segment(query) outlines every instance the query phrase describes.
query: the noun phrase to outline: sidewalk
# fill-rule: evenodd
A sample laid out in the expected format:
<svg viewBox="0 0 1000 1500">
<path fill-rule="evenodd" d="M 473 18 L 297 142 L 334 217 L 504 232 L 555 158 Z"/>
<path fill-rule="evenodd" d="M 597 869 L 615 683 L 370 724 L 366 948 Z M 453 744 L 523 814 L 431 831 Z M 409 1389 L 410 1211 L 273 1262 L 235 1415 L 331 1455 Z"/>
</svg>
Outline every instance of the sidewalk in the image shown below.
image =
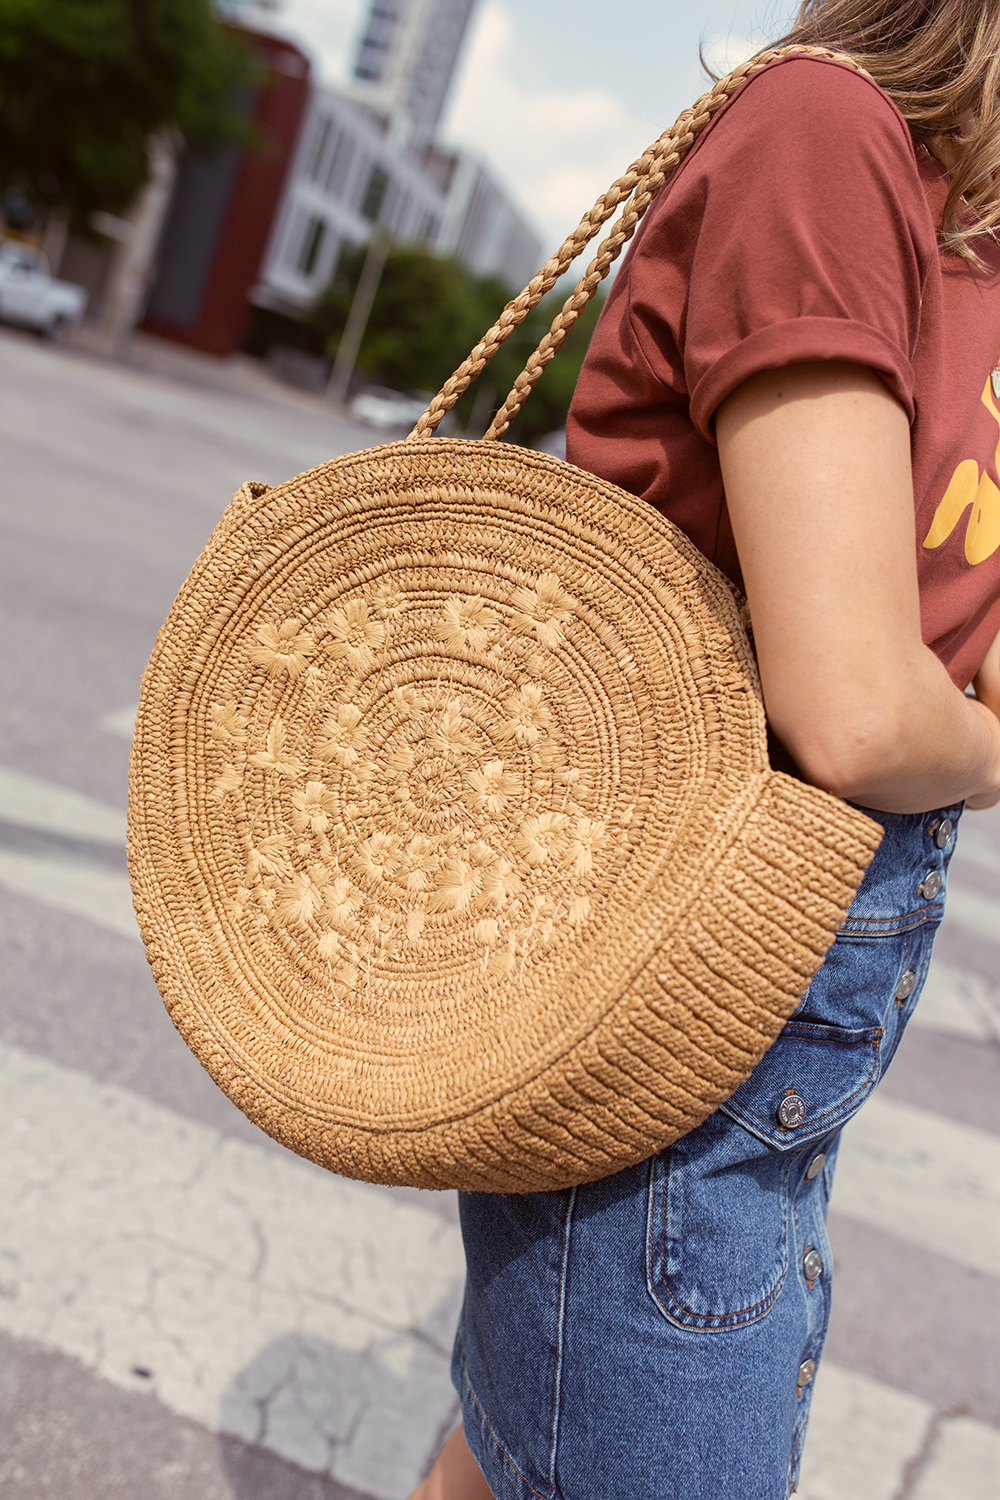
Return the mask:
<svg viewBox="0 0 1000 1500">
<path fill-rule="evenodd" d="M 264 362 L 242 352 L 219 358 L 137 330 L 125 343 L 119 343 L 96 324 L 85 321 L 67 335 L 64 346 L 67 351 L 112 364 L 131 368 L 209 390 L 245 396 L 280 404 L 313 414 L 353 421 L 346 407 L 279 380 Z"/>
</svg>

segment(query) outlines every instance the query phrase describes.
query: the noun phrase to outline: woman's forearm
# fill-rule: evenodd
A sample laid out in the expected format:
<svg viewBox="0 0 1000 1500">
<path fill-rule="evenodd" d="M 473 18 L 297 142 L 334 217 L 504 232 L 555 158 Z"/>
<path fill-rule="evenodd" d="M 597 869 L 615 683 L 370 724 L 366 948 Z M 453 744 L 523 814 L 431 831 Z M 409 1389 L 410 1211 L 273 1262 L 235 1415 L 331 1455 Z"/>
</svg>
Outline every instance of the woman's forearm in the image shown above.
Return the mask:
<svg viewBox="0 0 1000 1500">
<path fill-rule="evenodd" d="M 727 501 L 753 619 L 765 704 L 772 727 L 810 781 L 844 798 L 890 812 L 917 812 L 970 798 L 992 798 L 1000 788 L 1000 723 L 987 705 L 966 699 L 922 640 L 917 586 L 909 426 L 904 411 L 875 373 L 861 366 L 828 362 L 764 372 L 737 389 L 716 412 L 716 428 Z"/>
</svg>

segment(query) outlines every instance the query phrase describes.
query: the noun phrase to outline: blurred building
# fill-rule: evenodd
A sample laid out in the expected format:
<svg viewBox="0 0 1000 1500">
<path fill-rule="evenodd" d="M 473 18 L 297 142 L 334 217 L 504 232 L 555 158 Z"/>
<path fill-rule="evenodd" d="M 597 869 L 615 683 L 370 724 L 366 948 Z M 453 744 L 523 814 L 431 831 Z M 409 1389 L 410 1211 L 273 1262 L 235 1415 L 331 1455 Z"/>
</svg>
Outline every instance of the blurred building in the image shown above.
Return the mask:
<svg viewBox="0 0 1000 1500">
<path fill-rule="evenodd" d="M 344 89 L 314 87 L 307 60 L 295 45 L 260 31 L 247 31 L 262 66 L 262 80 L 244 106 L 259 140 L 255 150 L 233 146 L 207 160 L 188 154 L 181 162 L 156 251 L 143 328 L 212 353 L 227 354 L 242 346 L 253 305 L 297 318 L 332 279 L 342 246 L 366 244 L 377 231 L 457 258 L 476 274 L 493 275 L 518 290 L 537 269 L 542 244 L 517 207 L 481 164 L 463 152 L 444 150 L 433 137 L 476 0 L 372 0 L 358 43 L 352 78 Z"/>
<path fill-rule="evenodd" d="M 476 274 L 494 276 L 517 290 L 538 270 L 542 242 L 511 200 L 480 163 L 465 153 L 445 150 L 414 127 L 403 112 L 383 114 L 360 103 L 355 95 L 324 88 L 313 93 L 298 150 L 257 282 L 250 295 L 255 304 L 295 316 L 309 306 L 332 278 L 342 246 L 366 244 L 378 229 L 399 242 L 421 242 L 436 253 L 453 255 Z"/>
<path fill-rule="evenodd" d="M 353 75 L 387 114 L 405 113 L 418 129 L 431 135 L 438 124 L 462 43 L 476 0 L 373 0 L 358 48 Z"/>
<path fill-rule="evenodd" d="M 273 36 L 248 32 L 258 63 L 259 79 L 239 105 L 256 138 L 253 147 L 232 143 L 207 159 L 187 152 L 179 166 L 155 254 L 155 268 L 142 325 L 147 330 L 210 353 L 226 355 L 241 347 L 250 310 L 250 297 L 280 208 L 311 95 L 310 64 L 293 44 Z"/>
</svg>

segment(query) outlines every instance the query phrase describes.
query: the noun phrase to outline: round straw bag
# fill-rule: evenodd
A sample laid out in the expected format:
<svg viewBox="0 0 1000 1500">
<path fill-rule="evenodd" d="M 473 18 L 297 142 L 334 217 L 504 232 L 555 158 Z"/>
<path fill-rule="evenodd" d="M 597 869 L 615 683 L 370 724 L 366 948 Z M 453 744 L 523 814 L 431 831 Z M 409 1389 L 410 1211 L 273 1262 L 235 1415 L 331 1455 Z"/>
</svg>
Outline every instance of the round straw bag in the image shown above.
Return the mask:
<svg viewBox="0 0 1000 1500">
<path fill-rule="evenodd" d="M 874 823 L 830 796 L 770 769 L 758 677 L 737 600 L 725 579 L 651 506 L 560 461 L 497 440 L 657 190 L 703 125 L 766 54 L 713 89 L 610 190 L 436 397 L 409 439 L 338 459 L 275 488 L 247 483 L 231 503 L 173 605 L 145 672 L 131 763 L 129 861 L 138 919 L 153 972 L 176 1026 L 214 1079 L 253 1121 L 295 1151 L 347 1176 L 385 1183 L 520 1193 L 592 1180 L 645 1158 L 699 1123 L 745 1079 L 794 1010 L 832 940 L 882 833 Z M 626 210 L 482 442 L 435 439 L 440 417 L 621 201 Z"/>
</svg>

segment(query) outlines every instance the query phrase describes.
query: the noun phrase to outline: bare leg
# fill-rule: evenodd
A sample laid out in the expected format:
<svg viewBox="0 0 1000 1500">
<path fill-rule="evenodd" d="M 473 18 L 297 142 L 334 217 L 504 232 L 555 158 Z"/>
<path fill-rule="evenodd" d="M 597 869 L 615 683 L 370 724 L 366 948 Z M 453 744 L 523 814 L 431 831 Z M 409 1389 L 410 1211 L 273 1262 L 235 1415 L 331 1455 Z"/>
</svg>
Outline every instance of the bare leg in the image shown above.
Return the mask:
<svg viewBox="0 0 1000 1500">
<path fill-rule="evenodd" d="M 441 1451 L 429 1476 L 410 1496 L 408 1500 L 493 1500 L 492 1494 L 465 1441 L 461 1425 L 452 1434 Z"/>
</svg>

